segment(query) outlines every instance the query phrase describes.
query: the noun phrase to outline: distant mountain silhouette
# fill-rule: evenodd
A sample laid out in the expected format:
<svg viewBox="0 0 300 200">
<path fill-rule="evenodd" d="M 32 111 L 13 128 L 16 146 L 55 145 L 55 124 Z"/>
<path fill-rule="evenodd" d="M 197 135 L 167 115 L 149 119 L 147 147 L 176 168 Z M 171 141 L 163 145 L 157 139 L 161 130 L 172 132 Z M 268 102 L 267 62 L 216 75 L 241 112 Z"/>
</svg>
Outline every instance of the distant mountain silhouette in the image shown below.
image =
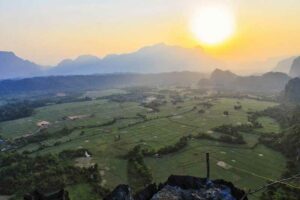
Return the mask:
<svg viewBox="0 0 300 200">
<path fill-rule="evenodd" d="M 67 59 L 63 60 L 57 65 L 47 69 L 41 67 L 41 66 L 29 61 L 20 58 L 11 52 L 0 52 L 0 79 L 21 78 L 38 76 L 61 75 L 86 75 L 97 74 L 120 73 L 158 73 L 180 71 L 210 72 L 217 67 L 221 67 L 226 65 L 205 53 L 200 47 L 190 48 L 185 48 L 178 46 L 172 46 L 161 43 L 154 45 L 144 47 L 134 52 L 122 54 L 114 54 L 106 56 L 103 58 L 91 55 L 82 55 L 75 59 Z M 288 72 L 287 66 L 292 62 L 290 58 L 280 62 L 274 71 L 281 71 Z"/>
<path fill-rule="evenodd" d="M 2 51 L 0 51 L 0 79 L 16 78 L 25 77 L 29 77 L 39 75 L 42 73 L 41 67 L 38 65 L 32 62 L 25 60 L 22 59 L 17 56 L 12 52 Z"/>
<path fill-rule="evenodd" d="M 289 74 L 291 77 L 300 77 L 300 56 L 294 59 L 292 64 L 291 67 Z"/>
<path fill-rule="evenodd" d="M 216 85 L 220 85 L 220 86 L 224 85 L 228 85 L 232 83 L 237 77 L 238 79 L 238 75 L 235 74 L 230 71 L 225 71 L 218 69 L 216 69 L 212 72 L 210 80 Z"/>
<path fill-rule="evenodd" d="M 61 75 L 85 75 L 96 74 L 119 73 L 156 73 L 180 71 L 189 71 L 208 72 L 220 65 L 220 62 L 204 53 L 201 48 L 185 48 L 177 46 L 172 46 L 161 43 L 155 45 L 144 47 L 132 53 L 120 54 L 115 54 L 109 55 L 101 59 L 101 58 L 91 55 L 83 55 L 73 60 L 71 59 L 66 59 L 62 61 L 57 65 L 47 69 L 42 68 L 41 66 L 29 61 L 19 58 L 12 52 L 0 52 L 0 79 L 20 78 L 38 76 Z"/>
<path fill-rule="evenodd" d="M 57 66 L 50 69 L 48 73 L 52 75 L 78 75 L 93 74 L 129 72 L 136 73 L 157 73 L 177 71 L 210 71 L 221 63 L 207 55 L 199 48 L 184 48 L 176 46 L 171 46 L 164 44 L 156 44 L 156 45 L 144 47 L 135 52 L 124 54 L 114 55 L 109 55 L 101 59 L 97 57 L 89 55 L 81 56 L 74 60 L 65 60 L 58 64 Z"/>
<path fill-rule="evenodd" d="M 68 59 L 66 59 L 62 61 L 56 66 L 48 70 L 47 74 L 54 75 L 69 75 L 73 74 L 78 75 L 85 75 L 90 74 L 101 73 L 100 70 L 97 70 L 98 66 L 102 65 L 101 64 L 101 59 L 95 56 L 89 55 L 82 55 L 80 56 L 74 60 Z"/>
<path fill-rule="evenodd" d="M 257 92 L 264 92 L 268 93 L 279 92 L 283 90 L 286 84 L 290 79 L 289 75 L 279 72 L 269 72 L 264 74 L 260 76 L 239 76 L 229 71 L 224 71 L 217 68 L 211 75 L 210 79 L 203 79 L 199 81 L 199 86 L 203 87 L 207 87 L 218 90 L 238 91 Z"/>
<path fill-rule="evenodd" d="M 292 56 L 294 57 L 290 57 L 280 61 L 278 63 L 274 69 L 272 71 L 276 72 L 280 72 L 288 74 L 289 73 L 293 62 L 296 57 L 297 56 Z"/>
</svg>

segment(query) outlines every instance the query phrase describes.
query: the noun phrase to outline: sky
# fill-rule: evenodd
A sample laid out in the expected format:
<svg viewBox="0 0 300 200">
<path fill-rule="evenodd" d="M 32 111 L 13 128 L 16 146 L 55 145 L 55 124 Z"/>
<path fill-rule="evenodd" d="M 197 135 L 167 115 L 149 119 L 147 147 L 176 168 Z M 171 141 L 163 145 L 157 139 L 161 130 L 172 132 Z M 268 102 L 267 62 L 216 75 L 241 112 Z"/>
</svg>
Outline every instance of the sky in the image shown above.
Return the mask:
<svg viewBox="0 0 300 200">
<path fill-rule="evenodd" d="M 54 65 L 66 58 L 73 58 L 83 54 L 90 54 L 103 57 L 108 54 L 117 53 L 124 53 L 134 51 L 144 46 L 163 42 L 167 44 L 188 47 L 200 46 L 208 53 L 233 65 L 255 61 L 260 61 L 300 54 L 300 11 L 300 0 L 162 0 L 0 0 L 0 50 L 11 51 L 22 57 L 44 65 Z M 200 8 L 212 4 L 229 6 L 235 18 L 236 27 L 232 36 L 222 43 L 214 46 L 207 46 L 196 39 L 191 30 L 190 23 L 195 13 L 199 12 Z"/>
</svg>

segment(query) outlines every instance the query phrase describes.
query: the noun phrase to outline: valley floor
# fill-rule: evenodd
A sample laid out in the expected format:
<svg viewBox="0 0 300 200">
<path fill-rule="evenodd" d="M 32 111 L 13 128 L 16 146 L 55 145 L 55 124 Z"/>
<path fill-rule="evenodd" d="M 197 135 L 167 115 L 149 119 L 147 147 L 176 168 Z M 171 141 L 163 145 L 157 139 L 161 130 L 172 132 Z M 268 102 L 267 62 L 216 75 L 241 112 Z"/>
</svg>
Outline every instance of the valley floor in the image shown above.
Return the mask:
<svg viewBox="0 0 300 200">
<path fill-rule="evenodd" d="M 157 89 L 147 93 L 148 97 L 162 96 L 158 109 L 155 113 L 151 108 L 144 106 L 145 102 L 138 99 L 120 102 L 112 101 L 109 95 L 126 95 L 127 91 L 114 90 L 102 93 L 90 92 L 86 94 L 94 97 L 92 101 L 69 103 L 54 105 L 38 108 L 33 116 L 16 120 L 0 123 L 1 130 L 0 135 L 11 140 L 29 134 L 34 134 L 38 131 L 37 122 L 46 121 L 50 123 L 46 130 L 51 133 L 60 130 L 65 127 L 75 128 L 71 134 L 56 138 L 50 138 L 38 143 L 32 143 L 19 148 L 18 152 L 28 152 L 31 156 L 58 153 L 64 150 L 86 148 L 92 153 L 91 159 L 82 158 L 73 160 L 76 166 L 88 166 L 94 163 L 98 164 L 102 180 L 101 184 L 106 187 L 112 188 L 121 183 L 130 183 L 131 178 L 127 168 L 128 161 L 123 157 L 138 144 L 157 150 L 169 145 L 175 144 L 181 137 L 203 133 L 219 138 L 223 133 L 214 132 L 213 128 L 226 124 L 239 125 L 248 123 L 249 112 L 260 111 L 278 104 L 272 102 L 243 98 L 226 98 L 207 96 L 201 94 L 180 90 L 176 92 L 177 97 L 180 97 L 180 101 L 174 103 L 174 90 L 163 92 Z M 286 161 L 283 155 L 260 144 L 258 140 L 260 134 L 272 132 L 276 134 L 280 131 L 280 127 L 274 119 L 267 117 L 263 117 L 258 119 L 263 127 L 251 132 L 241 132 L 246 144 L 238 145 L 203 139 L 192 138 L 184 148 L 172 153 L 164 155 L 149 156 L 144 158 L 145 163 L 149 168 L 155 182 L 163 182 L 171 174 L 191 175 L 201 177 L 205 177 L 205 153 L 209 152 L 211 156 L 211 179 L 225 179 L 232 182 L 237 186 L 246 190 L 257 188 L 269 181 L 279 178 L 285 168 Z M 91 189 L 87 183 L 68 187 L 71 196 L 75 199 L 95 199 L 81 194 L 90 194 Z M 87 116 L 74 120 L 66 119 L 69 116 Z M 241 109 L 234 109 L 236 104 L 241 105 Z M 155 102 L 154 98 L 149 100 Z M 225 110 L 229 114 L 224 114 Z"/>
</svg>

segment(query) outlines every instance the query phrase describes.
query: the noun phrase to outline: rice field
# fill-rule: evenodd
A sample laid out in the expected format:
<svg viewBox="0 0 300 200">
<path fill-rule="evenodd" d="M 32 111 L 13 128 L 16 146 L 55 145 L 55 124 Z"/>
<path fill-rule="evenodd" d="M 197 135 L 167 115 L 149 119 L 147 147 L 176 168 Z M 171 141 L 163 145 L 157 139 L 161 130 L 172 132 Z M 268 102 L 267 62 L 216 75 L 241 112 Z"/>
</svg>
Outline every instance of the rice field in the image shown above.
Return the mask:
<svg viewBox="0 0 300 200">
<path fill-rule="evenodd" d="M 277 103 L 245 99 L 225 98 L 212 99 L 207 98 L 197 99 L 186 97 L 184 101 L 175 105 L 168 101 L 160 107 L 159 113 L 149 113 L 149 110 L 137 102 L 130 102 L 118 103 L 103 99 L 85 102 L 69 103 L 38 108 L 32 117 L 0 123 L 1 130 L 0 134 L 6 138 L 14 138 L 25 134 L 34 132 L 37 128 L 36 123 L 42 120 L 50 122 L 49 131 L 59 130 L 65 126 L 71 127 L 100 124 L 117 117 L 122 118 L 112 125 L 102 127 L 88 128 L 79 131 L 75 131 L 71 134 L 57 139 L 50 139 L 42 142 L 48 147 L 38 150 L 40 144 L 33 144 L 26 146 L 18 151 L 33 151 L 32 155 L 52 153 L 58 153 L 63 150 L 69 149 L 86 148 L 92 152 L 92 162 L 97 163 L 106 186 L 112 188 L 121 183 L 128 183 L 127 166 L 127 160 L 120 158 L 136 145 L 141 144 L 157 149 L 177 142 L 180 137 L 201 132 L 212 134 L 211 128 L 225 124 L 236 124 L 247 123 L 247 112 L 262 110 L 275 105 Z M 184 150 L 157 158 L 151 157 L 145 158 L 145 162 L 150 167 L 155 182 L 165 181 L 170 174 L 180 174 L 197 176 L 201 177 L 206 176 L 204 155 L 208 151 L 211 155 L 211 178 L 216 179 L 221 178 L 232 182 L 243 189 L 255 189 L 270 180 L 277 179 L 285 168 L 285 159 L 281 154 L 262 145 L 258 144 L 258 135 L 250 133 L 242 133 L 247 143 L 246 145 L 232 145 L 204 140 L 192 140 Z M 259 118 L 264 127 L 258 131 L 279 133 L 279 125 L 272 118 Z M 83 193 L 89 193 L 89 188 L 85 185 L 71 187 L 71 196 L 79 196 Z M 74 120 L 64 120 L 64 116 L 91 115 L 91 117 Z M 204 113 L 199 113 L 199 109 L 203 109 L 202 103 L 210 100 L 212 107 L 206 108 Z M 136 118 L 138 113 L 146 116 L 146 121 Z M 243 108 L 235 111 L 234 107 L 238 102 Z M 97 92 L 87 94 L 97 97 Z M 229 112 L 228 116 L 223 115 L 224 111 Z M 102 96 L 107 93 L 103 92 L 98 94 Z M 59 145 L 52 145 L 59 141 Z M 115 140 L 119 136 L 120 140 Z M 130 126 L 127 124 L 135 124 Z"/>
</svg>

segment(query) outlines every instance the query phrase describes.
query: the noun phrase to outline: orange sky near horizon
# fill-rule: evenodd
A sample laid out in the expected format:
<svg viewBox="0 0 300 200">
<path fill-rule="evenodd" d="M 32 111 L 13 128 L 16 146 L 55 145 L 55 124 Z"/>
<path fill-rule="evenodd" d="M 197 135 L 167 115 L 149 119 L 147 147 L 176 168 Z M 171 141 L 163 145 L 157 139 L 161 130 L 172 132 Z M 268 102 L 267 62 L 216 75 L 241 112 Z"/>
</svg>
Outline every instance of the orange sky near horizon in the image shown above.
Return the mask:
<svg viewBox="0 0 300 200">
<path fill-rule="evenodd" d="M 244 0 L 215 0 L 203 1 L 189 0 L 185 1 L 175 0 L 167 0 L 163 2 L 158 0 L 147 1 L 129 0 L 125 1 L 117 0 L 106 2 L 94 0 L 50 0 L 45 1 L 31 0 L 12 0 L 8 1 L 0 0 L 0 50 L 14 51 L 17 55 L 40 64 L 53 65 L 65 58 L 73 58 L 83 54 L 92 54 L 100 57 L 114 53 L 124 53 L 134 51 L 144 46 L 163 42 L 167 44 L 188 47 L 201 46 L 205 52 L 227 62 L 234 68 L 235 63 L 265 60 L 269 58 L 290 56 L 299 54 L 300 50 L 300 12 L 299 14 L 300 1 L 292 0 L 254 0 L 250 1 Z M 204 6 L 212 2 L 219 4 L 225 4 L 231 6 L 236 18 L 236 30 L 232 37 L 222 43 L 210 47 L 200 43 L 191 32 L 189 25 L 191 18 L 191 12 L 196 12 L 198 6 Z"/>
</svg>

